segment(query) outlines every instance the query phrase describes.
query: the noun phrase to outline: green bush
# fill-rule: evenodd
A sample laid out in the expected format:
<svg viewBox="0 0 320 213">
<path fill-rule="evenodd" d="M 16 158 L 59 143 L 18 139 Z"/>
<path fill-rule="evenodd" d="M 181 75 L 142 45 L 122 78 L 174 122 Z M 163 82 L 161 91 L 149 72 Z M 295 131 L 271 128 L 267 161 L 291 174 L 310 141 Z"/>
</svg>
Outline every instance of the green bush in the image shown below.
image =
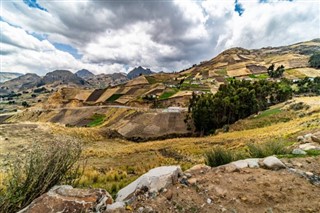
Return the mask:
<svg viewBox="0 0 320 213">
<path fill-rule="evenodd" d="M 320 67 L 320 52 L 316 52 L 310 57 L 309 62 L 309 64 L 311 67 L 319 69 Z"/>
<path fill-rule="evenodd" d="M 285 144 L 281 142 L 273 141 L 271 142 L 270 142 L 262 144 L 248 144 L 247 146 L 250 157 L 255 158 L 262 158 L 274 155 L 279 155 L 288 154 L 289 151 L 285 148 Z"/>
<path fill-rule="evenodd" d="M 41 146 L 37 145 L 32 147 L 26 155 L 20 159 L 14 158 L 14 161 L 7 158 L 5 166 L 7 175 L 2 184 L 3 188 L 0 193 L 0 206 L 1 212 L 16 212 L 30 204 L 35 199 L 49 190 L 54 186 L 58 184 L 66 184 L 75 185 L 80 176 L 80 167 L 75 165 L 79 158 L 81 153 L 81 146 L 77 143 L 73 141 L 69 141 L 68 143 L 55 142 L 49 146 Z"/>
<path fill-rule="evenodd" d="M 212 150 L 205 153 L 205 161 L 206 165 L 213 167 L 215 167 L 221 165 L 227 164 L 235 160 L 234 154 L 230 151 L 219 147 L 220 148 L 215 148 Z"/>
</svg>

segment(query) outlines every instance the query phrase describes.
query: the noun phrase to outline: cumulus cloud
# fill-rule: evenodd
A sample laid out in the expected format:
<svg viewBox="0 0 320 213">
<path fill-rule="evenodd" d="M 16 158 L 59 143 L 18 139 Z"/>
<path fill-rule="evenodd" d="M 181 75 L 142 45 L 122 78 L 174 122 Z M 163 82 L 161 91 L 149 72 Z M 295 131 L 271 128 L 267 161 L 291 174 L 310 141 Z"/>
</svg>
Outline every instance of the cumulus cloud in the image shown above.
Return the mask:
<svg viewBox="0 0 320 213">
<path fill-rule="evenodd" d="M 55 69 L 69 69 L 73 71 L 84 68 L 91 70 L 96 73 L 124 72 L 129 68 L 141 65 L 159 71 L 175 71 L 183 69 L 201 61 L 209 59 L 225 49 L 230 47 L 239 46 L 247 48 L 259 48 L 265 46 L 284 45 L 320 37 L 320 3 L 316 0 L 303 1 L 299 0 L 290 1 L 274 0 L 263 1 L 259 0 L 207 0 L 199 1 L 183 0 L 161 1 L 140 0 L 134 1 L 95 1 L 91 0 L 75 1 L 61 1 L 29 0 L 24 2 L 3 2 L 2 20 L 3 38 L 1 42 L 1 54 L 2 60 L 1 71 L 12 71 L 35 72 L 42 74 Z M 70 50 L 82 56 L 77 58 Z M 45 35 L 41 40 L 38 35 Z M 53 44 L 63 44 L 58 47 Z"/>
</svg>

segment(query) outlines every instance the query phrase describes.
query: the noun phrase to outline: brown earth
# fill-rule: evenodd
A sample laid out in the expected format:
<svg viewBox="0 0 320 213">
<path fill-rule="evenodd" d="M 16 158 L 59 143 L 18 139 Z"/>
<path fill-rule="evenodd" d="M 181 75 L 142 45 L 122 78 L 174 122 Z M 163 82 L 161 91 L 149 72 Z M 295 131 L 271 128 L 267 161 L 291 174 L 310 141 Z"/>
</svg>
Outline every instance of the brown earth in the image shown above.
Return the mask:
<svg viewBox="0 0 320 213">
<path fill-rule="evenodd" d="M 132 204 L 135 213 L 141 207 L 149 206 L 156 212 L 204 212 L 208 213 L 215 212 L 259 213 L 268 212 L 278 213 L 289 212 L 295 213 L 309 212 L 315 213 L 320 212 L 320 185 L 313 185 L 306 179 L 285 169 L 277 171 L 272 171 L 264 169 L 252 169 L 248 168 L 239 170 L 226 170 L 219 168 L 214 168 L 207 170 L 203 169 L 192 172 L 192 176 L 189 180 L 192 186 L 176 185 L 169 188 L 154 199 L 140 200 Z M 301 164 L 299 168 L 307 171 L 311 171 L 320 174 L 320 157 L 313 157 L 309 158 L 300 158 L 292 160 L 285 160 L 286 162 L 290 161 L 294 161 L 295 165 Z"/>
</svg>

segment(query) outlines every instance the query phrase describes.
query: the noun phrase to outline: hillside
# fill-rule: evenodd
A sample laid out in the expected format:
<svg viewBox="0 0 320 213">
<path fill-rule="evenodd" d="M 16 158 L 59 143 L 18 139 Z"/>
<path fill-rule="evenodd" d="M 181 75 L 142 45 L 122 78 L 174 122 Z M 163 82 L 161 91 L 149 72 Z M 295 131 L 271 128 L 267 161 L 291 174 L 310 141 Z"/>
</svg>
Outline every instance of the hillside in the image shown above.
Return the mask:
<svg viewBox="0 0 320 213">
<path fill-rule="evenodd" d="M 263 212 L 268 209 L 281 212 L 288 210 L 292 212 L 302 212 L 303 209 L 310 208 L 310 212 L 317 212 L 320 208 L 318 204 L 319 186 L 310 182 L 305 172 L 316 178 L 320 175 L 319 160 L 319 150 L 311 150 L 303 157 L 290 154 L 277 156 L 287 165 L 287 169 L 275 170 L 268 170 L 264 168 L 235 168 L 231 166 L 227 170 L 223 167 L 211 168 L 198 166 L 189 172 L 185 170 L 195 165 L 204 163 L 204 153 L 218 147 L 222 147 L 239 153 L 245 151 L 249 144 L 267 144 L 272 141 L 282 145 L 291 150 L 297 147 L 307 147 L 308 142 L 298 141 L 301 136 L 319 132 L 319 114 L 320 104 L 317 97 L 302 97 L 276 106 L 272 109 L 246 119 L 230 127 L 230 132 L 222 132 L 218 134 L 200 138 L 179 138 L 141 143 L 134 143 L 121 139 L 109 139 L 105 137 L 105 132 L 96 127 L 89 128 L 69 127 L 47 123 L 30 123 L 31 119 L 26 123 L 13 123 L 0 126 L 1 133 L 0 140 L 11 143 L 1 143 L 0 150 L 0 158 L 9 151 L 26 150 L 35 140 L 48 145 L 55 140 L 68 142 L 69 138 L 73 137 L 84 144 L 82 157 L 87 159 L 87 166 L 80 183 L 85 187 L 103 188 L 114 195 L 120 189 L 132 182 L 152 168 L 165 165 L 180 165 L 188 176 L 187 180 L 181 180 L 173 186 L 169 186 L 152 197 L 144 197 L 145 193 L 139 194 L 140 199 L 129 205 L 137 212 L 140 207 L 151 208 L 157 211 L 169 212 L 173 209 L 180 209 L 179 211 L 191 212 L 192 208 L 198 210 L 195 212 L 211 212 L 235 209 L 240 212 Z M 292 104 L 303 102 L 311 107 L 309 109 L 293 110 L 287 110 Z M 44 112 L 38 112 L 38 115 L 45 116 Z M 71 115 L 70 111 L 66 111 L 64 115 Z M 113 115 L 116 111 L 110 111 L 109 115 Z M 314 148 L 320 148 L 316 142 Z M 83 113 L 78 111 L 77 116 Z M 186 198 L 191 199 L 186 203 Z"/>
<path fill-rule="evenodd" d="M 42 82 L 44 85 L 53 84 L 57 86 L 62 84 L 65 85 L 72 85 L 83 86 L 87 84 L 84 80 L 71 72 L 67 70 L 56 70 L 46 74 L 42 79 Z"/>
<path fill-rule="evenodd" d="M 11 91 L 21 91 L 30 89 L 35 87 L 41 84 L 41 80 L 43 80 L 38 75 L 30 73 L 23 75 L 13 79 L 0 84 L 0 88 L 4 91 L 1 92 L 9 94 Z"/>
<path fill-rule="evenodd" d="M 85 69 L 83 69 L 78 71 L 74 74 L 81 78 L 86 79 L 94 76 L 95 75 L 91 72 Z"/>
<path fill-rule="evenodd" d="M 268 67 L 272 64 L 276 66 L 284 65 L 286 69 L 290 69 L 286 76 L 292 79 L 297 78 L 302 75 L 308 76 L 308 73 L 303 69 L 308 67 L 308 61 L 311 54 L 320 50 L 320 39 L 316 39 L 286 46 L 276 47 L 269 47 L 258 49 L 249 50 L 241 48 L 233 48 L 226 50 L 214 58 L 210 60 L 202 62 L 200 64 L 181 72 L 182 75 L 190 75 L 194 76 L 198 74 L 202 77 L 213 78 L 217 79 L 219 77 L 247 77 L 251 78 L 255 75 L 266 73 Z M 313 69 L 313 70 L 319 74 L 319 71 Z"/>
<path fill-rule="evenodd" d="M 140 66 L 138 67 L 137 67 L 130 71 L 127 75 L 127 76 L 129 79 L 133 79 L 140 76 L 141 75 L 150 75 L 154 73 L 154 72 L 149 69 L 146 69 Z"/>
<path fill-rule="evenodd" d="M 7 72 L 0 72 L 0 83 L 2 83 L 18 77 L 24 74 L 19 73 Z"/>
<path fill-rule="evenodd" d="M 96 88 L 100 89 L 121 84 L 122 84 L 128 81 L 128 79 L 126 75 L 122 73 L 115 73 L 111 74 L 102 74 L 91 76 L 87 78 L 86 77 L 86 81 L 90 84 L 92 88 Z"/>
</svg>

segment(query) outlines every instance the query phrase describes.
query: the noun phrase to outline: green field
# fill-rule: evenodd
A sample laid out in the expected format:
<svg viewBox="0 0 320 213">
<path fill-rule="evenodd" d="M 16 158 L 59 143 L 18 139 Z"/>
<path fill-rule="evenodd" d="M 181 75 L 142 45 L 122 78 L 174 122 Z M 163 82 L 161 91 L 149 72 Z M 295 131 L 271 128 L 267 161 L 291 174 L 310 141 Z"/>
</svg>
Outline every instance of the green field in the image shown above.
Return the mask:
<svg viewBox="0 0 320 213">
<path fill-rule="evenodd" d="M 105 101 L 110 102 L 114 102 L 115 101 L 122 96 L 124 95 L 122 94 L 114 94 Z"/>
</svg>

